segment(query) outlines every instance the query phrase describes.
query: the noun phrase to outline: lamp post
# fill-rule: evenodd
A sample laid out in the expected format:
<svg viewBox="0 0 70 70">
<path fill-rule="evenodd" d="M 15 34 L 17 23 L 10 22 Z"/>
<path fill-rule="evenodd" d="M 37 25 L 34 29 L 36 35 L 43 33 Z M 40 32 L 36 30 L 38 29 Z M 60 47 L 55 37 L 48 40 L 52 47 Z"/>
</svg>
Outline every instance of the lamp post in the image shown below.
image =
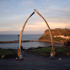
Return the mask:
<svg viewBox="0 0 70 70">
<path fill-rule="evenodd" d="M 22 58 L 21 51 L 21 47 L 19 50 L 17 47 L 17 56 L 20 60 Z M 19 43 L 19 34 L 18 36 L 18 45 Z"/>
<path fill-rule="evenodd" d="M 18 36 L 18 43 L 19 41 L 19 34 Z"/>
</svg>

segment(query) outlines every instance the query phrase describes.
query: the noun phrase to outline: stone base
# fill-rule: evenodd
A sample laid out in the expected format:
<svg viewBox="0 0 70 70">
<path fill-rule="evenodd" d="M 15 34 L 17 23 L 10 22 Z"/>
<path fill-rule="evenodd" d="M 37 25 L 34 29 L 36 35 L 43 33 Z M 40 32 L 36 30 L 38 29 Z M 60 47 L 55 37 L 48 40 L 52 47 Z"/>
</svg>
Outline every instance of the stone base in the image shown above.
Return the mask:
<svg viewBox="0 0 70 70">
<path fill-rule="evenodd" d="M 54 54 L 52 52 L 50 55 L 50 58 L 54 58 Z"/>
<path fill-rule="evenodd" d="M 21 53 L 19 59 L 22 59 L 23 57 L 23 55 Z"/>
</svg>

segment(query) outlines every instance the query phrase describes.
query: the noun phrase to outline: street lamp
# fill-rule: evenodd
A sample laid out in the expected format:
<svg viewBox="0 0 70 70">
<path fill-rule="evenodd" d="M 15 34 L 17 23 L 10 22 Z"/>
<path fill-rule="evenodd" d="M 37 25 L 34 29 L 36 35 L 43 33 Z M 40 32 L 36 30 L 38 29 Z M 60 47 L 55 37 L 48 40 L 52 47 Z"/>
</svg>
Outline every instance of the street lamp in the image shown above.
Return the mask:
<svg viewBox="0 0 70 70">
<path fill-rule="evenodd" d="M 18 43 L 19 41 L 19 34 L 18 36 Z"/>
</svg>

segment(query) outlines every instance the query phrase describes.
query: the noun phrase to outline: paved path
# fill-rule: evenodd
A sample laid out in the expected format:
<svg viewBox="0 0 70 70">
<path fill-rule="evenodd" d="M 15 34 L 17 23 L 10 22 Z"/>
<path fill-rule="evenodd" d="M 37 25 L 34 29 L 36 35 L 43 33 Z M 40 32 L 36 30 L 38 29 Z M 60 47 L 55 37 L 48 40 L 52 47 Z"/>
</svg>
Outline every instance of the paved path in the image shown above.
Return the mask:
<svg viewBox="0 0 70 70">
<path fill-rule="evenodd" d="M 16 58 L 10 59 L 0 59 L 0 70 L 70 70 L 70 57 L 57 57 L 54 59 L 53 60 L 48 57 L 38 56 L 39 55 L 26 54 L 27 53 L 23 54 L 24 58 L 24 60 L 17 60 Z M 59 60 L 59 58 L 60 58 L 60 59 Z"/>
</svg>

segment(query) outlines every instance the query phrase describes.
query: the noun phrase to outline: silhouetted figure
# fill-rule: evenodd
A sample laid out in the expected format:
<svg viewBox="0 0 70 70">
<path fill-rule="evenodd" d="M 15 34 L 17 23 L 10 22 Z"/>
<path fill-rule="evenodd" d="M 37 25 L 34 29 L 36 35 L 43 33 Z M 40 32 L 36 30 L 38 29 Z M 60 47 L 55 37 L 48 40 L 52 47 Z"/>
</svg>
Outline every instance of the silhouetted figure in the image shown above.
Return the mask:
<svg viewBox="0 0 70 70">
<path fill-rule="evenodd" d="M 21 50 L 23 50 L 23 46 L 21 46 Z"/>
</svg>

